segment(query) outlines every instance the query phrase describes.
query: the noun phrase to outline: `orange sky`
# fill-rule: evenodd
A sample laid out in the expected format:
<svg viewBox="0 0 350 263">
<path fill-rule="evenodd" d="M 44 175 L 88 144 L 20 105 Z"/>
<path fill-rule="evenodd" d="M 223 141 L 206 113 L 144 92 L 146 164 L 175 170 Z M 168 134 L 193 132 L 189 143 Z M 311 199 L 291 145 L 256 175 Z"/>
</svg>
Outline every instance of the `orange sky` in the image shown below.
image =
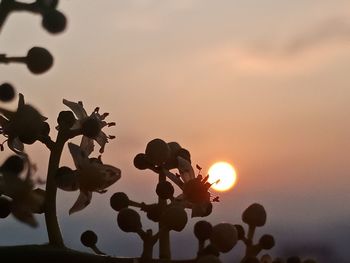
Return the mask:
<svg viewBox="0 0 350 263">
<path fill-rule="evenodd" d="M 110 119 L 118 123 L 110 132 L 118 137 L 107 146 L 104 159 L 122 169 L 123 177 L 106 196 L 97 197 L 86 211 L 63 220 L 69 227 L 84 217 L 96 217 L 96 211 L 101 205 L 108 206 L 108 198 L 113 192 L 127 189 L 131 196 L 140 197 L 139 192 L 148 184 L 151 190 L 156 177 L 136 170 L 132 165 L 133 157 L 144 149 L 148 141 L 158 137 L 168 141 L 177 141 L 192 152 L 192 160 L 207 169 L 216 160 L 232 161 L 238 173 L 238 184 L 231 192 L 223 193 L 212 220 L 238 221 L 240 212 L 253 201 L 265 204 L 272 222 L 293 221 L 293 215 L 298 215 L 298 222 L 308 225 L 316 221 L 327 223 L 350 217 L 349 211 L 344 209 L 343 204 L 349 201 L 350 169 L 348 162 L 350 149 L 350 88 L 349 68 L 350 54 L 350 7 L 348 1 L 275 1 L 210 1 L 189 0 L 97 1 L 62 1 L 60 8 L 69 18 L 68 29 L 63 35 L 50 36 L 39 27 L 39 18 L 24 14 L 14 14 L 7 22 L 0 36 L 0 53 L 21 55 L 34 45 L 47 47 L 55 57 L 55 66 L 45 75 L 31 76 L 23 66 L 0 66 L 0 79 L 11 83 L 54 124 L 58 112 L 65 108 L 61 99 L 82 100 L 90 111 L 99 106 L 110 113 Z M 40 175 L 45 173 L 47 155 L 39 144 L 33 147 L 34 161 L 38 162 Z M 76 194 L 60 194 L 60 200 L 69 200 L 60 205 L 61 213 L 66 213 Z M 101 212 L 101 216 L 109 215 L 113 212 Z M 147 201 L 155 198 L 148 194 Z M 63 161 L 70 163 L 69 157 Z"/>
</svg>

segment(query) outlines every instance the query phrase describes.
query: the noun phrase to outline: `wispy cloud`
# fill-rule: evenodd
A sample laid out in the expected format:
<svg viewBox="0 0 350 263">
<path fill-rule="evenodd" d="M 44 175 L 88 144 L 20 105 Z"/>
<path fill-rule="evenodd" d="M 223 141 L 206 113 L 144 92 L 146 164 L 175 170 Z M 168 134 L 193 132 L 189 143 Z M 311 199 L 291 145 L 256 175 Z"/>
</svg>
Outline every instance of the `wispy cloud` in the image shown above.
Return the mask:
<svg viewBox="0 0 350 263">
<path fill-rule="evenodd" d="M 326 21 L 307 31 L 303 32 L 295 37 L 289 40 L 287 44 L 283 49 L 286 54 L 294 55 L 302 52 L 307 51 L 313 48 L 332 43 L 343 42 L 350 42 L 350 20 L 343 17 L 337 17 Z"/>
</svg>

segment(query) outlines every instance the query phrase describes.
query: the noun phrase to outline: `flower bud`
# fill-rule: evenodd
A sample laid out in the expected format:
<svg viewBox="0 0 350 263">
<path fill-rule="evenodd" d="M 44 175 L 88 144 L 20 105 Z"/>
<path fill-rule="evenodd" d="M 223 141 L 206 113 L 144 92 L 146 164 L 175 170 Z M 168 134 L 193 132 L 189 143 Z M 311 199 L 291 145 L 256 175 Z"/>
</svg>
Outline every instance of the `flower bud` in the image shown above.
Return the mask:
<svg viewBox="0 0 350 263">
<path fill-rule="evenodd" d="M 210 239 L 212 244 L 216 246 L 219 250 L 221 252 L 225 253 L 230 251 L 236 244 L 238 240 L 236 228 L 231 224 L 227 223 L 221 223 L 213 227 L 211 237 Z"/>
<path fill-rule="evenodd" d="M 121 192 L 117 192 L 112 195 L 110 199 L 110 205 L 115 211 L 119 211 L 124 208 L 127 208 L 129 204 L 129 199 L 127 195 L 125 193 Z"/>
<path fill-rule="evenodd" d="M 98 238 L 96 234 L 93 231 L 89 230 L 88 230 L 83 233 L 82 234 L 80 239 L 82 244 L 87 247 L 91 247 L 90 248 L 95 246 L 97 242 Z"/>
<path fill-rule="evenodd" d="M 203 250 L 202 250 L 200 254 L 204 256 L 205 255 L 213 255 L 219 257 L 220 253 L 217 247 L 212 244 L 207 245 Z"/>
<path fill-rule="evenodd" d="M 161 216 L 161 220 L 160 220 L 169 230 L 173 230 L 179 232 L 183 230 L 186 225 L 188 220 L 186 210 L 185 212 L 184 208 L 178 205 L 169 205 L 164 211 Z"/>
<path fill-rule="evenodd" d="M 54 9 L 50 9 L 43 14 L 42 26 L 49 32 L 53 34 L 56 34 L 62 32 L 66 28 L 67 20 L 63 13 Z"/>
<path fill-rule="evenodd" d="M 156 191 L 157 195 L 162 199 L 169 199 L 173 197 L 174 192 L 174 188 L 172 184 L 168 181 L 162 181 L 157 184 Z"/>
<path fill-rule="evenodd" d="M 148 169 L 150 166 L 149 161 L 148 163 L 147 156 L 145 154 L 141 153 L 140 153 L 136 155 L 133 162 L 134 162 L 134 166 L 138 169 L 143 170 Z"/>
<path fill-rule="evenodd" d="M 274 247 L 275 243 L 274 237 L 271 235 L 266 234 L 262 236 L 259 241 L 259 245 L 264 249 L 266 250 L 270 249 Z"/>
<path fill-rule="evenodd" d="M 164 164 L 170 157 L 170 151 L 169 147 L 167 143 L 160 139 L 154 139 L 147 144 L 145 152 L 146 155 L 148 160 L 153 164 L 158 166 Z"/>
<path fill-rule="evenodd" d="M 263 206 L 259 204 L 255 203 L 251 205 L 243 212 L 242 217 L 243 222 L 244 222 L 251 226 L 257 226 L 259 227 L 265 225 L 266 221 L 266 212 Z"/>
<path fill-rule="evenodd" d="M 210 237 L 212 233 L 212 225 L 207 221 L 203 220 L 197 222 L 194 227 L 194 233 L 197 239 L 201 241 L 203 241 L 210 238 Z"/>
<path fill-rule="evenodd" d="M 71 168 L 64 166 L 57 168 L 57 170 L 55 176 L 55 181 L 58 188 L 65 191 L 74 191 L 78 190 L 79 187 L 78 180 L 76 173 Z"/>
<path fill-rule="evenodd" d="M 74 124 L 76 120 L 74 115 L 73 112 L 69 111 L 61 111 L 57 119 L 57 123 L 59 124 L 60 128 L 65 128 L 70 129 Z"/>
<path fill-rule="evenodd" d="M 4 197 L 0 197 L 0 218 L 6 218 L 11 212 L 11 201 L 8 199 Z"/>
<path fill-rule="evenodd" d="M 146 211 L 147 215 L 147 218 L 155 222 L 159 222 L 161 217 L 162 211 L 161 207 L 157 204 L 150 204 L 152 205 L 147 205 Z"/>
<path fill-rule="evenodd" d="M 127 232 L 138 232 L 142 227 L 140 216 L 136 211 L 129 208 L 122 208 L 118 214 L 117 221 L 119 226 L 122 231 Z"/>
<path fill-rule="evenodd" d="M 177 157 L 181 157 L 191 163 L 191 157 L 190 153 L 187 149 L 183 148 L 182 148 L 178 150 L 177 153 Z"/>
<path fill-rule="evenodd" d="M 15 95 L 15 90 L 11 84 L 7 83 L 4 83 L 0 85 L 0 101 L 4 102 L 8 102 L 14 99 Z"/>
<path fill-rule="evenodd" d="M 245 236 L 245 231 L 242 225 L 238 224 L 235 224 L 234 227 L 236 228 L 237 234 L 239 240 L 243 240 Z"/>
<path fill-rule="evenodd" d="M 28 50 L 26 63 L 28 68 L 32 73 L 36 74 L 40 74 L 45 72 L 51 68 L 53 64 L 53 58 L 49 51 L 43 48 L 39 47 L 33 47 L 29 51 Z"/>
</svg>

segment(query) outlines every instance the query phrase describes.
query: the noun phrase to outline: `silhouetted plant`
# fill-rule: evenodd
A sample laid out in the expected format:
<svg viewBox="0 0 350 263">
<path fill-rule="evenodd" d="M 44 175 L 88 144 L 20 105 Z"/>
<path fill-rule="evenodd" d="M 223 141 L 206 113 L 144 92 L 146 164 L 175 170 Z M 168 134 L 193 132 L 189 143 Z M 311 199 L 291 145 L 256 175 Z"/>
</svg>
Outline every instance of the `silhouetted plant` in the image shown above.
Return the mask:
<svg viewBox="0 0 350 263">
<path fill-rule="evenodd" d="M 35 228 L 38 224 L 33 214 L 44 214 L 50 246 L 30 247 L 34 263 L 42 255 L 45 262 L 57 260 L 55 255 L 61 255 L 69 261 L 96 262 L 127 262 L 122 259 L 107 257 L 97 246 L 98 238 L 94 231 L 88 230 L 81 234 L 81 243 L 92 250 L 98 256 L 88 257 L 82 253 L 66 249 L 57 218 L 56 207 L 57 188 L 66 191 L 79 191 L 78 198 L 69 210 L 69 214 L 80 211 L 90 204 L 94 192 L 102 194 L 113 184 L 121 178 L 121 170 L 115 166 L 103 163 L 102 157 L 106 144 L 115 136 L 105 134 L 105 128 L 115 126 L 115 122 L 106 122 L 108 113 L 100 113 L 100 107 L 95 108 L 91 114 L 87 114 L 82 102 L 74 102 L 64 99 L 62 103 L 70 109 L 59 112 L 57 119 L 57 135 L 56 140 L 51 139 L 50 134 L 51 129 L 44 116 L 33 106 L 26 103 L 21 92 L 18 96 L 18 106 L 15 112 L 0 106 L 0 132 L 6 139 L 0 146 L 2 152 L 5 144 L 16 154 L 8 157 L 0 167 L 0 218 L 6 218 L 11 214 L 20 221 Z M 159 242 L 159 259 L 171 261 L 171 252 L 170 235 L 171 231 L 182 232 L 188 221 L 188 210 L 192 217 L 206 217 L 212 213 L 213 203 L 219 201 L 219 197 L 212 194 L 210 188 L 212 184 L 208 182 L 208 177 L 201 174 L 202 168 L 196 164 L 197 175 L 191 163 L 191 153 L 176 142 L 166 142 L 157 138 L 147 144 L 144 153 L 137 154 L 133 161 L 136 168 L 140 170 L 147 170 L 156 174 L 158 180 L 155 190 L 157 202 L 148 204 L 131 200 L 125 192 L 115 192 L 110 199 L 110 206 L 118 213 L 117 224 L 123 232 L 137 234 L 143 242 L 143 249 L 140 262 L 153 262 L 153 247 Z M 266 222 L 266 211 L 261 204 L 252 204 L 242 213 L 242 221 L 248 225 L 248 234 L 240 224 L 220 223 L 213 226 L 210 222 L 203 220 L 196 222 L 193 233 L 198 240 L 198 249 L 196 258 L 184 262 L 211 263 L 220 263 L 220 254 L 230 252 L 240 239 L 247 247 L 241 263 L 275 263 L 284 261 L 277 258 L 272 261 L 272 257 L 266 253 L 258 260 L 258 254 L 263 250 L 269 250 L 276 244 L 273 236 L 266 234 L 260 237 L 258 244 L 253 241 L 256 227 L 264 226 Z M 36 0 L 29 4 L 13 0 L 1 0 L 0 5 L 0 30 L 11 13 L 21 11 L 41 15 L 43 28 L 50 33 L 56 34 L 65 30 L 67 22 L 66 18 L 57 8 L 59 0 Z M 7 64 L 12 62 L 25 64 L 31 73 L 36 74 L 44 73 L 52 67 L 54 59 L 49 51 L 41 47 L 32 47 L 25 56 L 15 57 L 0 53 L 0 63 Z M 35 180 L 33 176 L 35 168 L 25 150 L 25 145 L 30 145 L 36 142 L 42 142 L 50 154 L 46 182 Z M 0 101 L 6 103 L 14 100 L 16 92 L 12 84 L 4 83 L 0 85 Z M 60 166 L 60 159 L 66 143 L 76 167 Z M 151 229 L 143 229 L 140 215 L 135 209 L 145 213 L 148 219 L 158 224 L 158 230 L 155 234 Z M 11 259 L 28 259 L 26 254 L 7 252 L 12 251 L 10 247 L 1 251 Z M 299 257 L 289 257 L 286 263 L 301 263 Z M 81 138 L 80 145 L 75 144 L 69 141 L 77 137 Z M 96 142 L 100 146 L 98 155 L 93 155 Z M 314 263 L 313 259 L 307 259 L 302 263 Z M 45 184 L 45 190 L 35 186 Z M 182 193 L 175 195 L 175 188 Z"/>
</svg>

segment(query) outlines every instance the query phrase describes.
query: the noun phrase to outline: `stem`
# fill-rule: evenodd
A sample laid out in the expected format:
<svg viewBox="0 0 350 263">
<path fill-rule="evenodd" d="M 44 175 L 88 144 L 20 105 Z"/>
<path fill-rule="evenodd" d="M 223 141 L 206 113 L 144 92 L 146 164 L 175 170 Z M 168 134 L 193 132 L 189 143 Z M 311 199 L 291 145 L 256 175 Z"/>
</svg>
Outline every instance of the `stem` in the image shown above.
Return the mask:
<svg viewBox="0 0 350 263">
<path fill-rule="evenodd" d="M 159 229 L 159 258 L 161 259 L 165 259 L 170 260 L 171 258 L 170 243 L 170 239 L 169 230 L 165 227 L 163 225 L 160 221 L 158 225 Z M 165 209 L 167 205 L 167 201 L 163 199 L 159 198 L 158 199 L 158 203 L 161 209 Z M 163 182 L 166 181 L 166 176 L 162 173 L 160 171 L 159 176 L 159 182 Z"/>
<path fill-rule="evenodd" d="M 51 149 L 50 157 L 49 161 L 47 177 L 46 191 L 45 214 L 45 218 L 48 235 L 50 244 L 59 247 L 64 247 L 63 239 L 61 234 L 60 229 L 57 218 L 56 207 L 56 201 L 57 187 L 55 181 L 55 175 L 58 168 L 63 148 L 67 138 L 64 132 L 59 131 L 57 137 L 56 141 Z"/>
</svg>

